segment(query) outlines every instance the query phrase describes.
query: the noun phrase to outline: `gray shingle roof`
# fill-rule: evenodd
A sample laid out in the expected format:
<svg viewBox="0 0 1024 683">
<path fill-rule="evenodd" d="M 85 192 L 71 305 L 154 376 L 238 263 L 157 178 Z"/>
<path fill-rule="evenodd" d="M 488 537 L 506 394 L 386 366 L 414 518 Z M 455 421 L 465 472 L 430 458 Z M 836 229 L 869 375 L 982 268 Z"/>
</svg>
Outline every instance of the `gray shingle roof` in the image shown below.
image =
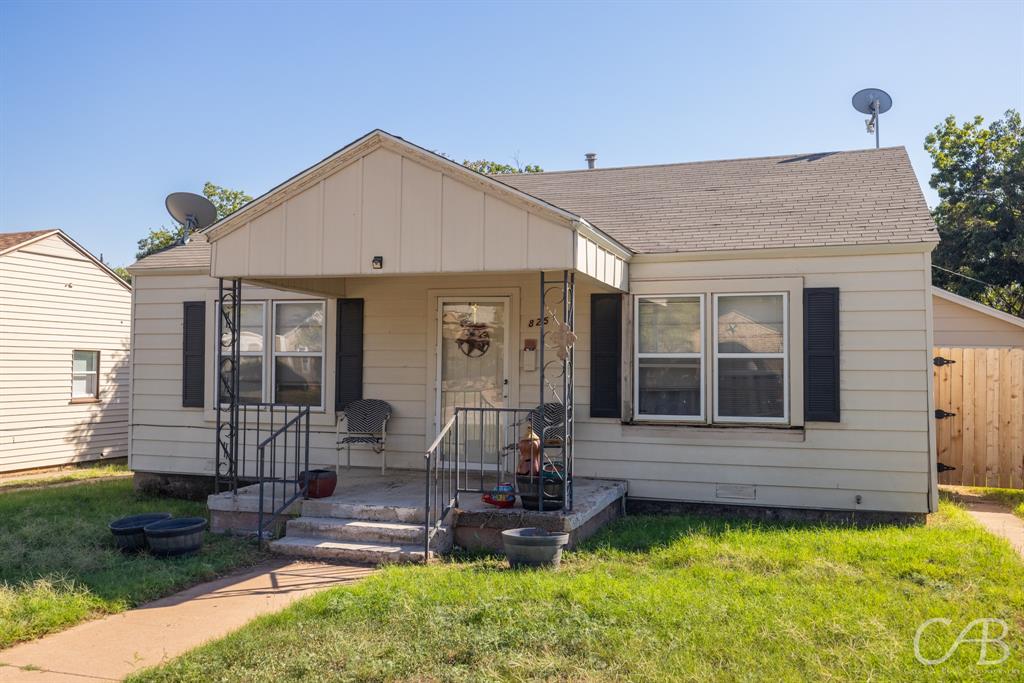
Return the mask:
<svg viewBox="0 0 1024 683">
<path fill-rule="evenodd" d="M 904 147 L 867 150 L 630 167 L 494 176 L 499 181 L 580 216 L 638 253 L 670 253 L 769 248 L 937 242 L 938 235 Z M 210 245 L 197 237 L 185 245 L 158 252 L 131 265 L 131 271 L 209 267 Z"/>
<path fill-rule="evenodd" d="M 767 248 L 937 242 L 938 235 L 904 147 L 647 166 L 494 176 L 498 180 L 580 216 L 635 251 L 643 254 Z"/>
<path fill-rule="evenodd" d="M 209 268 L 211 255 L 211 245 L 205 241 L 205 237 L 191 239 L 187 244 L 173 247 L 150 255 L 129 266 L 130 272 L 144 271 L 154 269 L 186 269 Z"/>
</svg>

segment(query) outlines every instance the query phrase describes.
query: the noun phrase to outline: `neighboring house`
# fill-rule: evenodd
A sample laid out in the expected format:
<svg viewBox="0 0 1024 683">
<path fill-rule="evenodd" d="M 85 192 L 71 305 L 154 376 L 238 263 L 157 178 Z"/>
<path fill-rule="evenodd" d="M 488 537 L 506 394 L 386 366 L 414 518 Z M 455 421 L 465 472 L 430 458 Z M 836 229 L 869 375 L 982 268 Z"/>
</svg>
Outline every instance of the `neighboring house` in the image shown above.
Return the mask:
<svg viewBox="0 0 1024 683">
<path fill-rule="evenodd" d="M 934 342 L 937 347 L 983 347 L 988 348 L 1009 347 L 1024 348 L 1024 319 L 1012 315 L 937 287 L 933 287 Z"/>
<path fill-rule="evenodd" d="M 107 458 L 124 457 L 128 454 L 129 351 L 132 289 L 108 267 L 58 229 L 0 234 L 0 472 L 55 466 Z"/>
<path fill-rule="evenodd" d="M 932 396 L 931 252 L 939 239 L 904 148 L 487 177 L 379 130 L 374 131 L 272 190 L 179 247 L 143 259 L 129 268 L 135 277 L 131 465 L 137 473 L 213 476 L 216 459 L 218 278 L 242 280 L 239 389 L 243 400 L 312 404 L 311 457 L 315 465 L 335 464 L 335 415 L 353 397 L 386 399 L 395 411 L 388 428 L 388 466 L 422 470 L 425 451 L 455 405 L 537 406 L 541 376 L 537 355 L 541 274 L 575 276 L 575 474 L 627 481 L 630 499 L 921 514 L 937 508 Z M 479 339 L 459 336 L 486 324 L 488 353 L 479 356 Z M 367 448 L 353 453 L 354 463 L 374 467 L 380 458 Z"/>
</svg>

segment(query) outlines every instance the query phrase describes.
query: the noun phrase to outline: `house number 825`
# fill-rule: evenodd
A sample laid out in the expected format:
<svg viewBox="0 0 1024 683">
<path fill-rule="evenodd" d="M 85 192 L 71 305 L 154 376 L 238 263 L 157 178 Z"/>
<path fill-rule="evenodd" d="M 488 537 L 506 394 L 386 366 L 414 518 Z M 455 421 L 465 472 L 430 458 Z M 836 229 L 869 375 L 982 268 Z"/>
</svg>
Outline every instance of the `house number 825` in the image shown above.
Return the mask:
<svg viewBox="0 0 1024 683">
<path fill-rule="evenodd" d="M 539 327 L 541 324 L 541 318 L 535 319 L 530 319 L 527 326 L 531 328 L 535 327 Z M 549 317 L 545 316 L 543 319 L 543 324 L 545 325 L 549 324 Z"/>
</svg>

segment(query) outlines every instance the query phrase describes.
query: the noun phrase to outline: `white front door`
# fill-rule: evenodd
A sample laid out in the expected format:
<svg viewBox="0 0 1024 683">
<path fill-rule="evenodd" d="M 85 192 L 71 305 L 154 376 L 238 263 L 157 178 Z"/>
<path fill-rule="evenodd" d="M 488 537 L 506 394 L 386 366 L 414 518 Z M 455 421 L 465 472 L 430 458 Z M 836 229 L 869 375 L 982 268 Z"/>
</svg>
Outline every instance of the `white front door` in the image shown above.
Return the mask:
<svg viewBox="0 0 1024 683">
<path fill-rule="evenodd" d="M 437 415 L 439 428 L 453 416 L 455 407 L 483 408 L 508 406 L 509 394 L 509 336 L 510 300 L 506 297 L 444 297 L 439 299 Z"/>
</svg>

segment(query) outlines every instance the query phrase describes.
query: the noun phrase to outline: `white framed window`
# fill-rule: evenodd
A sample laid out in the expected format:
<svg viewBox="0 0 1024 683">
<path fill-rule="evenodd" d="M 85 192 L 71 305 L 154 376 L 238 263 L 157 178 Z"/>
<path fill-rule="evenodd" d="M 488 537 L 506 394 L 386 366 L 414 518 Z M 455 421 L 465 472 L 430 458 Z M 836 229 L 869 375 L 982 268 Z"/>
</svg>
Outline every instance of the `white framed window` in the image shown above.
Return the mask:
<svg viewBox="0 0 1024 683">
<path fill-rule="evenodd" d="M 275 402 L 323 407 L 325 328 L 325 303 L 321 301 L 273 301 L 273 345 L 271 350 L 272 389 Z"/>
<path fill-rule="evenodd" d="M 72 399 L 98 399 L 99 351 L 89 350 L 74 350 L 72 362 Z"/>
<path fill-rule="evenodd" d="M 240 306 L 240 332 L 239 349 L 240 357 L 239 380 L 239 402 L 243 404 L 255 404 L 267 401 L 265 361 L 267 324 L 265 302 L 243 302 Z M 218 382 L 218 391 L 222 385 Z M 218 310 L 218 324 L 220 319 Z"/>
<path fill-rule="evenodd" d="M 788 295 L 785 291 L 762 293 L 721 293 L 713 295 L 713 343 L 714 354 L 713 377 L 714 422 L 785 423 L 789 420 Z"/>
<path fill-rule="evenodd" d="M 634 330 L 635 367 L 634 400 L 637 417 L 646 420 L 705 421 L 705 387 L 704 294 L 685 295 L 639 296 L 635 297 Z"/>
</svg>

